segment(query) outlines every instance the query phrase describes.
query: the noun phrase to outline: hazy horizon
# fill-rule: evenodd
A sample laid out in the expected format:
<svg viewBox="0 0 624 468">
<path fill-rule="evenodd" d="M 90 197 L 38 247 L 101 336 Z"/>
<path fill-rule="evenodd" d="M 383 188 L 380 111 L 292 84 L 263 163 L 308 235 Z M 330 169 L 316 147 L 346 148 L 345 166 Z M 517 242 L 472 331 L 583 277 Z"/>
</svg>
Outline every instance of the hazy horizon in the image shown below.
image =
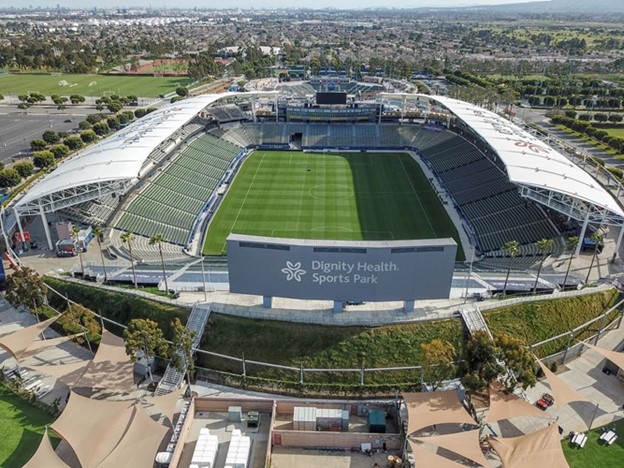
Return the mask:
<svg viewBox="0 0 624 468">
<path fill-rule="evenodd" d="M 104 9 L 117 8 L 149 7 L 161 9 L 166 8 L 196 8 L 217 9 L 240 8 L 250 9 L 283 8 L 298 8 L 321 9 L 327 8 L 342 9 L 395 8 L 399 9 L 429 7 L 433 8 L 448 7 L 458 7 L 521 3 L 527 3 L 531 0 L 440 0 L 436 1 L 426 0 L 396 0 L 391 4 L 378 0 L 344 0 L 338 7 L 335 1 L 329 0 L 294 0 L 286 2 L 275 0 L 270 0 L 259 3 L 253 0 L 237 0 L 221 2 L 218 6 L 213 1 L 199 0 L 113 0 L 104 6 L 99 2 L 92 0 L 37 0 L 25 2 L 21 5 L 16 5 L 15 0 L 0 0 L 0 8 L 38 8 L 45 7 L 54 8 L 58 5 L 63 8 L 91 8 L 96 7 Z"/>
</svg>

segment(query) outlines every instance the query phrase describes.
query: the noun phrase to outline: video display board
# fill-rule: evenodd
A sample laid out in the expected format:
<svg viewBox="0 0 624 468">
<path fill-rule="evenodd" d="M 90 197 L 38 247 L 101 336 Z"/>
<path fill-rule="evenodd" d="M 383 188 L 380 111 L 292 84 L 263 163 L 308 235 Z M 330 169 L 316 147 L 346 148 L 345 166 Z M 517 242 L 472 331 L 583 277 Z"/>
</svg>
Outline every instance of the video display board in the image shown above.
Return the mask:
<svg viewBox="0 0 624 468">
<path fill-rule="evenodd" d="M 346 301 L 382 301 L 436 299 L 448 298 L 453 274 L 457 245 L 453 239 L 412 240 L 404 241 L 330 241 L 287 239 L 232 234 L 228 237 L 227 244 L 230 292 L 236 293 L 304 299 Z"/>
<path fill-rule="evenodd" d="M 316 103 L 319 105 L 346 105 L 347 101 L 347 92 L 316 92 Z"/>
</svg>

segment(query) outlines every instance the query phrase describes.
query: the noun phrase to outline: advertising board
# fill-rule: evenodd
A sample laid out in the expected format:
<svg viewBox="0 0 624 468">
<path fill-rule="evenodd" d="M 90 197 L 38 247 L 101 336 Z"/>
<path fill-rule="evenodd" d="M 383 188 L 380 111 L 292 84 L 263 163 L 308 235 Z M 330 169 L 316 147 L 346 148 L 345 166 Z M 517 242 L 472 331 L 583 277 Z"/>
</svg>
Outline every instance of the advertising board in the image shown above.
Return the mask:
<svg viewBox="0 0 624 468">
<path fill-rule="evenodd" d="M 230 291 L 236 293 L 304 299 L 344 301 L 380 301 L 437 299 L 448 298 L 451 284 L 457 246 L 453 239 L 412 240 L 400 241 L 331 241 L 288 239 L 230 234 L 227 244 Z"/>
</svg>

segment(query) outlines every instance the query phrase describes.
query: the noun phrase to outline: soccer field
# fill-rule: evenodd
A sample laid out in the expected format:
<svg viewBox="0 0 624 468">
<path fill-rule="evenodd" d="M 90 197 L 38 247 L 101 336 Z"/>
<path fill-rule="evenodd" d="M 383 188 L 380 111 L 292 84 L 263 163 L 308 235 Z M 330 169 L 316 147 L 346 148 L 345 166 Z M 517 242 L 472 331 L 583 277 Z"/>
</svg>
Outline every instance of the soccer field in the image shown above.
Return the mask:
<svg viewBox="0 0 624 468">
<path fill-rule="evenodd" d="M 416 161 L 408 153 L 317 153 L 256 151 L 244 163 L 216 214 L 210 224 L 202 251 L 208 255 L 225 254 L 225 240 L 230 233 L 296 238 L 343 240 L 391 240 L 453 237 L 458 244 L 457 260 L 464 260 L 464 255 L 458 233 L 435 192 Z"/>
<path fill-rule="evenodd" d="M 0 74 L 0 94 L 6 95 L 17 95 L 32 92 L 38 92 L 48 96 L 53 94 L 68 95 L 75 94 L 87 96 L 101 96 L 105 94 L 115 94 L 123 96 L 134 95 L 141 97 L 154 97 L 174 91 L 179 86 L 187 86 L 191 81 L 186 77 L 165 77 L 94 75 L 80 74 L 61 74 L 57 75 L 41 74 Z"/>
</svg>

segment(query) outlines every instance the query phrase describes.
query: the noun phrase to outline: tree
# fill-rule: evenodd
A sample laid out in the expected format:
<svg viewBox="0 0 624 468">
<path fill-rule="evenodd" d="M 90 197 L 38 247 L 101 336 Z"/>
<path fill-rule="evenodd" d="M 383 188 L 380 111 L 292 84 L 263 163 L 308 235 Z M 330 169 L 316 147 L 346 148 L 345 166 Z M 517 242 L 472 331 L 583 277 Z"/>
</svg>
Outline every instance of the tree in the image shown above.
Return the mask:
<svg viewBox="0 0 624 468">
<path fill-rule="evenodd" d="M 104 114 L 99 113 L 97 114 L 91 114 L 86 117 L 86 121 L 92 124 L 95 124 L 100 121 L 104 119 Z"/>
<path fill-rule="evenodd" d="M 42 277 L 38 275 L 35 271 L 28 267 L 22 267 L 6 278 L 6 299 L 15 307 L 22 305 L 29 309 L 39 307 L 44 304 L 46 295 L 48 289 L 44 282 Z"/>
<path fill-rule="evenodd" d="M 607 114 L 603 113 L 596 113 L 593 118 L 594 118 L 595 121 L 600 122 L 605 122 L 609 119 L 608 118 Z"/>
<path fill-rule="evenodd" d="M 77 104 L 85 102 L 85 97 L 80 95 L 74 95 L 71 95 L 69 99 L 73 105 L 77 105 Z"/>
<path fill-rule="evenodd" d="M 11 168 L 5 169 L 0 170 L 0 187 L 4 188 L 8 188 L 13 187 L 19 184 L 22 178 L 16 169 Z"/>
<path fill-rule="evenodd" d="M 43 133 L 42 137 L 45 142 L 49 144 L 54 144 L 59 142 L 60 138 L 56 132 L 51 130 L 47 130 Z"/>
<path fill-rule="evenodd" d="M 108 124 L 106 121 L 102 121 L 95 124 L 92 131 L 99 136 L 104 136 L 110 132 L 110 129 Z M 91 130 L 87 130 L 83 133 L 89 132 Z"/>
<path fill-rule="evenodd" d="M 71 150 L 76 150 L 81 148 L 84 146 L 84 142 L 82 140 L 79 136 L 70 136 L 64 139 L 64 144 Z"/>
<path fill-rule="evenodd" d="M 95 141 L 97 138 L 97 134 L 92 130 L 86 130 L 82 132 L 81 131 L 80 136 L 81 140 L 85 143 L 89 143 Z"/>
<path fill-rule="evenodd" d="M 123 334 L 125 341 L 126 354 L 129 356 L 132 362 L 136 362 L 139 357 L 136 353 L 141 352 L 147 361 L 147 365 L 150 381 L 153 381 L 153 376 L 151 370 L 150 361 L 158 355 L 163 356 L 167 356 L 169 348 L 168 344 L 161 329 L 157 323 L 149 319 L 142 319 L 133 319 L 128 323 L 128 327 L 124 330 Z"/>
<path fill-rule="evenodd" d="M 188 89 L 184 87 L 177 87 L 175 91 L 177 95 L 181 97 L 185 97 L 188 96 Z"/>
<path fill-rule="evenodd" d="M 541 255 L 541 259 L 539 265 L 538 271 L 536 277 L 535 283 L 533 289 L 533 293 L 536 294 L 538 285 L 539 279 L 543 265 L 547 256 L 546 253 L 552 249 L 554 242 L 552 239 L 545 239 L 538 240 L 537 245 Z"/>
<path fill-rule="evenodd" d="M 534 360 L 525 343 L 520 339 L 512 337 L 506 334 L 503 334 L 496 337 L 495 342 L 496 351 L 499 361 L 504 362 L 509 372 L 503 380 L 503 383 L 507 392 L 511 393 L 519 383 L 525 390 L 536 385 L 535 364 Z"/>
<path fill-rule="evenodd" d="M 51 147 L 49 151 L 54 155 L 55 159 L 61 159 L 66 156 L 68 155 L 70 150 L 68 146 L 64 144 L 59 144 Z"/>
<path fill-rule="evenodd" d="M 47 144 L 44 140 L 40 139 L 33 139 L 30 144 L 31 150 L 34 151 L 40 151 L 46 148 Z"/>
<path fill-rule="evenodd" d="M 99 248 L 104 275 L 104 284 L 107 280 L 107 272 L 103 254 L 102 243 L 103 238 L 104 228 L 100 226 L 94 226 L 92 229 L 92 233 L 98 244 L 98 248 Z"/>
<path fill-rule="evenodd" d="M 598 254 L 598 252 L 601 247 L 603 242 L 604 236 L 603 232 L 599 231 L 595 231 L 589 238 L 594 242 L 594 246 L 592 258 L 585 280 L 585 285 L 589 284 L 588 283 L 593 266 Z"/>
<path fill-rule="evenodd" d="M 508 281 L 514 258 L 518 255 L 519 251 L 519 247 L 520 245 L 518 241 L 512 240 L 504 244 L 503 249 L 507 251 L 510 259 L 509 262 L 505 280 L 502 294 L 504 298 L 506 296 Z"/>
<path fill-rule="evenodd" d="M 93 126 L 94 125 L 90 122 L 86 120 L 82 120 L 84 121 L 79 122 L 79 129 L 83 130 L 87 130 L 92 128 Z"/>
<path fill-rule="evenodd" d="M 173 331 L 173 345 L 170 349 L 170 357 L 172 365 L 180 372 L 185 372 L 188 384 L 190 388 L 191 375 L 194 373 L 193 347 L 194 332 L 186 328 L 177 317 L 171 323 L 171 328 Z"/>
<path fill-rule="evenodd" d="M 487 332 L 483 331 L 477 331 L 471 336 L 466 345 L 465 358 L 463 363 L 464 371 L 461 380 L 466 389 L 473 392 L 480 391 L 488 387 L 490 383 L 506 370 L 499 362 L 496 347 Z"/>
<path fill-rule="evenodd" d="M 81 230 L 82 229 L 78 226 L 73 226 L 72 229 L 71 236 L 77 243 L 79 239 L 79 234 Z M 84 278 L 84 267 L 82 253 L 82 249 L 79 248 L 78 251 L 81 268 L 81 273 Z"/>
<path fill-rule="evenodd" d="M 42 169 L 55 165 L 55 159 L 54 154 L 50 151 L 41 151 L 34 154 L 33 161 L 34 165 L 39 168 Z"/>
<path fill-rule="evenodd" d="M 435 391 L 443 381 L 451 379 L 455 376 L 457 369 L 455 364 L 456 354 L 455 349 L 451 343 L 445 340 L 439 339 L 435 339 L 428 343 L 421 343 L 421 362 L 425 382 L 430 383 Z"/>
<path fill-rule="evenodd" d="M 119 112 L 123 107 L 122 103 L 121 103 L 118 101 L 112 101 L 107 105 L 107 109 L 113 114 Z"/>
<path fill-rule="evenodd" d="M 165 290 L 168 294 L 169 291 L 166 272 L 165 267 L 164 259 L 162 249 L 162 242 L 164 241 L 164 237 L 162 233 L 158 233 L 151 237 L 149 241 L 149 245 L 156 245 L 158 246 L 162 269 L 163 279 L 165 286 Z"/>
<path fill-rule="evenodd" d="M 34 166 L 32 162 L 28 161 L 22 161 L 15 164 L 14 163 L 13 169 L 19 174 L 21 178 L 26 178 L 33 174 L 34 168 Z"/>
<path fill-rule="evenodd" d="M 101 335 L 101 323 L 92 311 L 78 304 L 70 303 L 68 308 L 59 319 L 58 322 L 67 333 L 77 333 L 85 330 L 89 341 Z M 78 337 L 78 344 L 83 341 Z"/>
<path fill-rule="evenodd" d="M 126 230 L 120 237 L 123 243 L 126 244 L 127 242 L 130 256 L 131 266 L 133 278 L 133 283 L 135 288 L 137 288 L 137 282 L 135 269 L 134 260 L 132 252 L 132 244 L 134 237 L 132 233 Z"/>
<path fill-rule="evenodd" d="M 139 119 L 146 115 L 147 113 L 146 109 L 136 109 L 134 112 L 134 114 L 135 118 Z"/>
<path fill-rule="evenodd" d="M 613 123 L 617 123 L 622 122 L 622 121 L 624 118 L 621 114 L 610 114 L 608 120 Z"/>
</svg>

